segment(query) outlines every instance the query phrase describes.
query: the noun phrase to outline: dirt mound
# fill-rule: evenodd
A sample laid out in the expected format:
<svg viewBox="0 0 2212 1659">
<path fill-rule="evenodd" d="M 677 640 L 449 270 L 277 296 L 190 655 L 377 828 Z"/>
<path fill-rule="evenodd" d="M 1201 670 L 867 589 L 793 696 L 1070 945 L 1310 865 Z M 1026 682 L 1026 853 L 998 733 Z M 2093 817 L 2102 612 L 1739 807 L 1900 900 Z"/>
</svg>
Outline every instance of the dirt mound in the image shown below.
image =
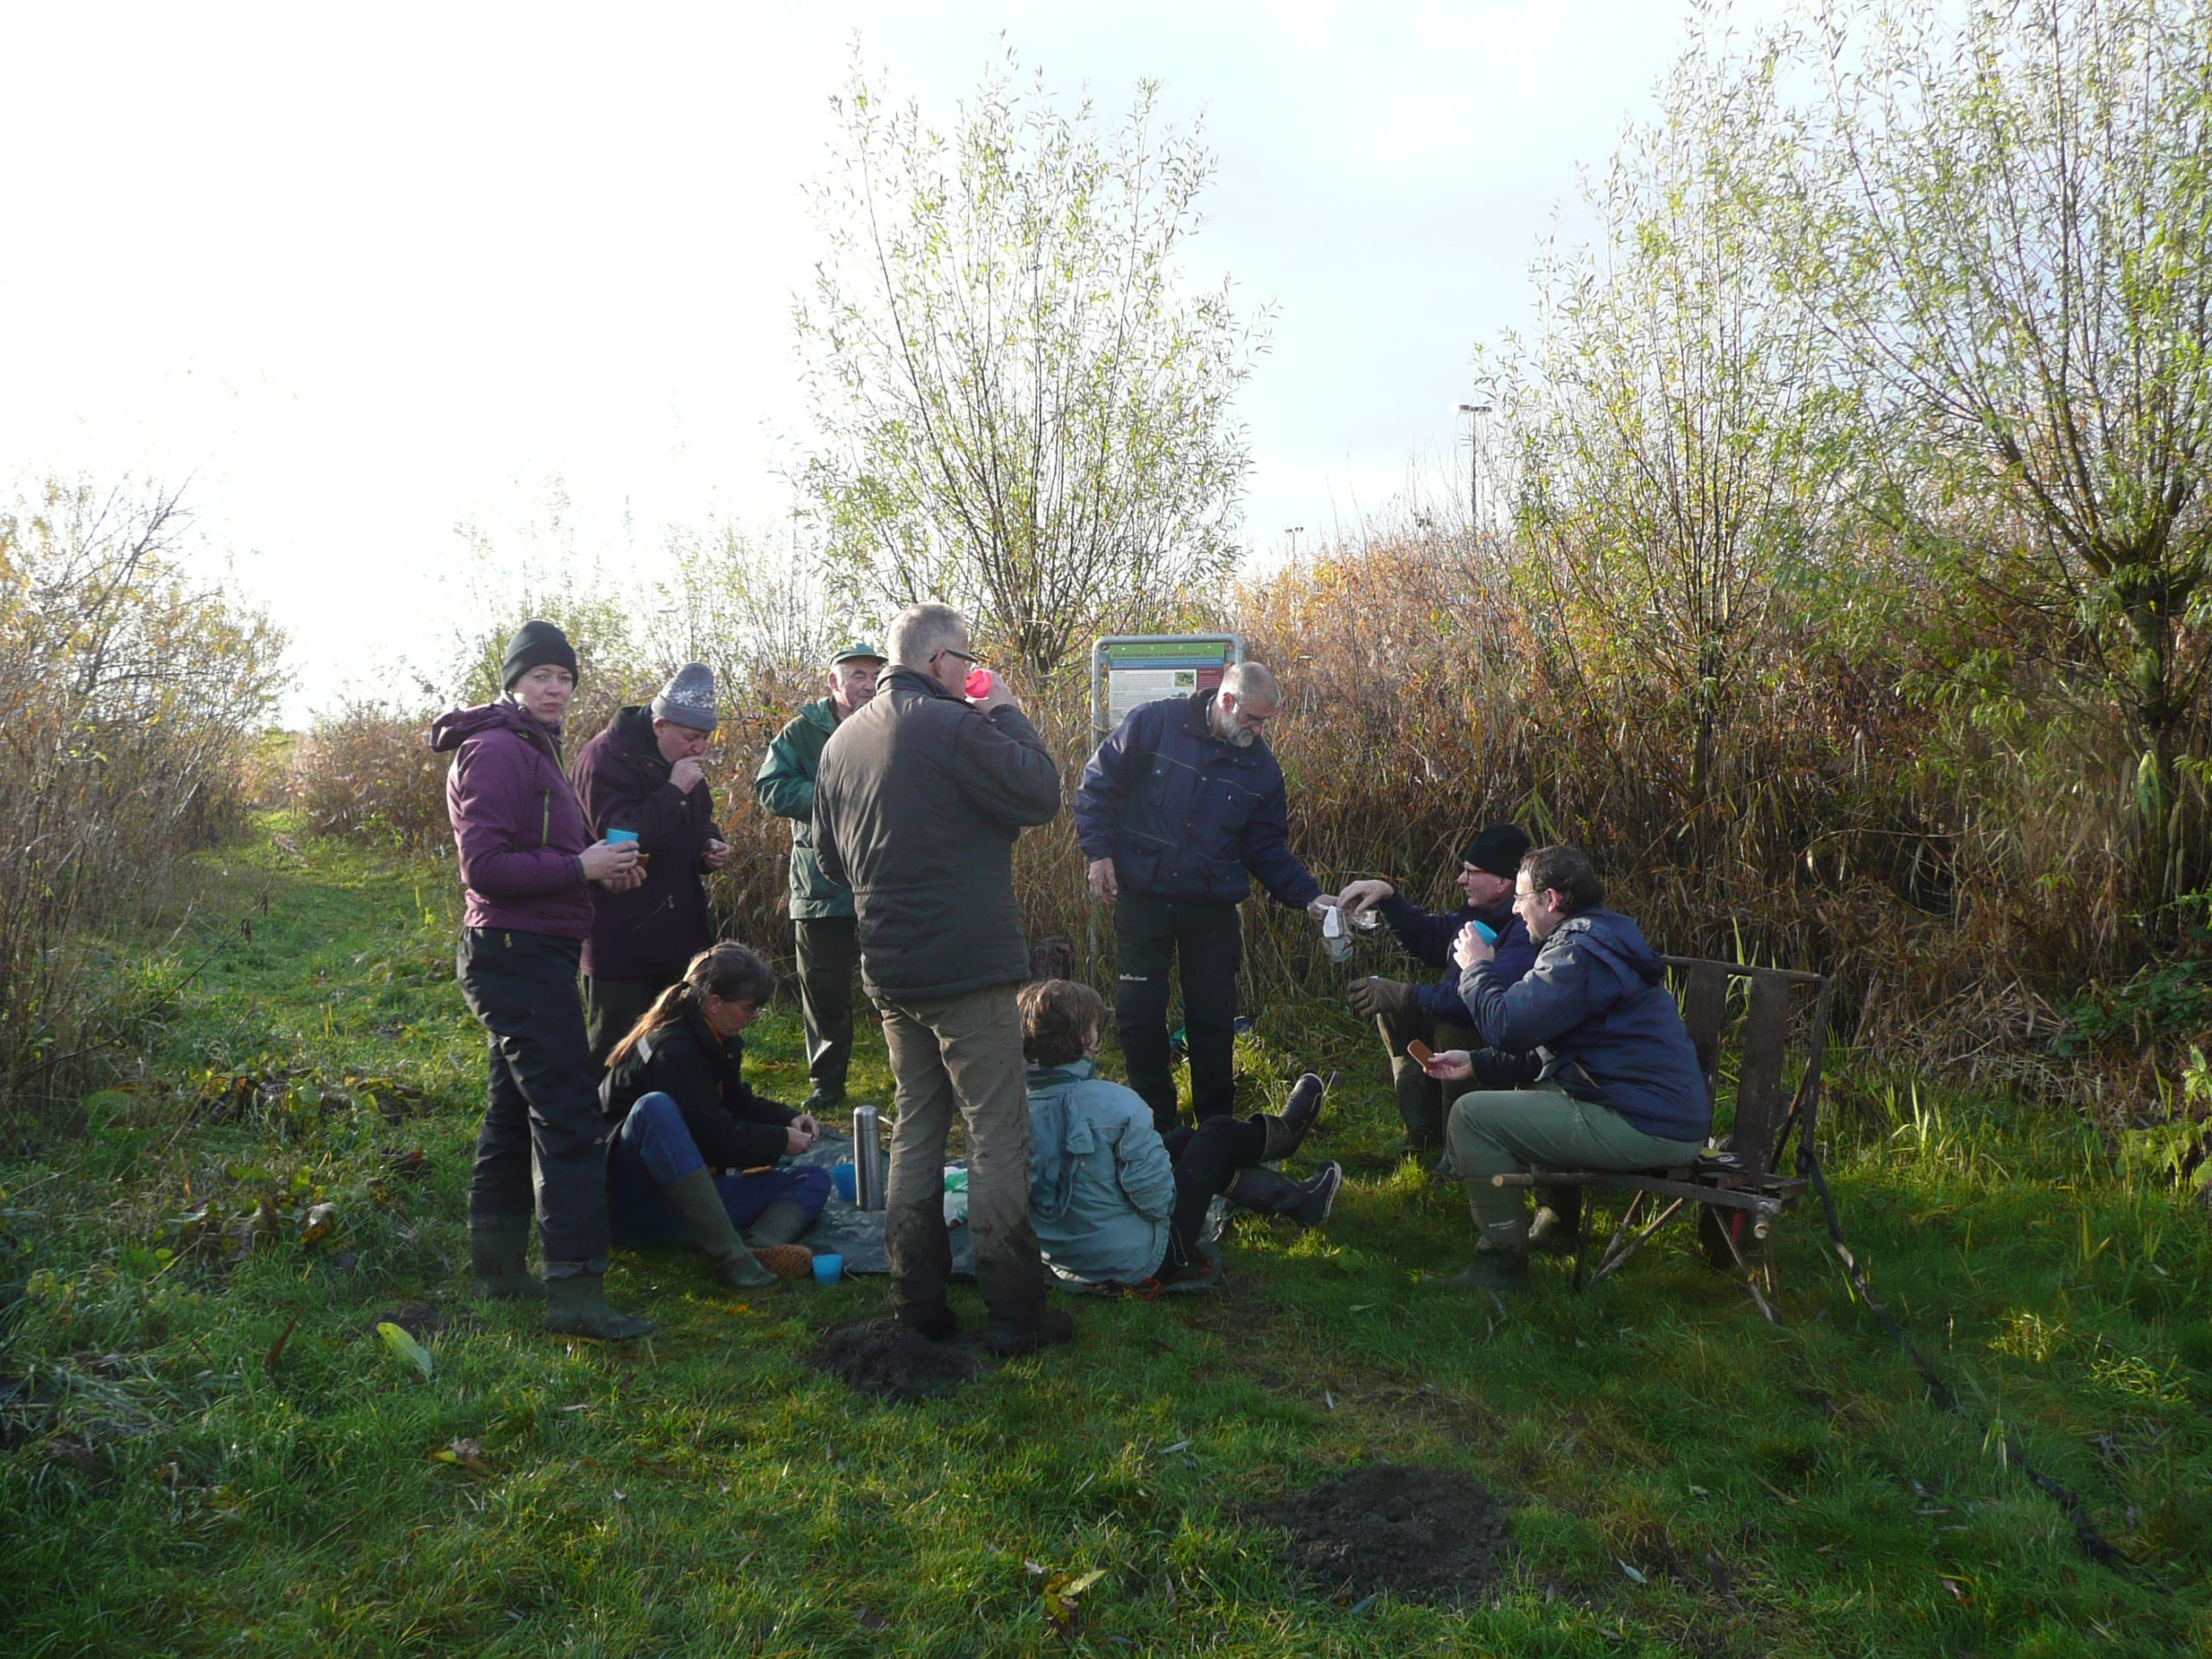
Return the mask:
<svg viewBox="0 0 2212 1659">
<path fill-rule="evenodd" d="M 1382 1592 L 1410 1600 L 1445 1604 L 1479 1599 L 1502 1574 L 1510 1552 L 1506 1506 L 1464 1472 L 1422 1466 L 1380 1464 L 1363 1466 L 1313 1488 L 1245 1511 L 1245 1519 L 1280 1528 L 1292 1538 L 1286 1558 L 1329 1596 L 1363 1597 Z"/>
<path fill-rule="evenodd" d="M 856 1390 L 891 1401 L 923 1401 L 949 1394 L 975 1376 L 976 1363 L 974 1354 L 957 1347 L 928 1341 L 891 1319 L 875 1319 L 842 1325 L 825 1332 L 809 1357 L 810 1362 Z"/>
</svg>

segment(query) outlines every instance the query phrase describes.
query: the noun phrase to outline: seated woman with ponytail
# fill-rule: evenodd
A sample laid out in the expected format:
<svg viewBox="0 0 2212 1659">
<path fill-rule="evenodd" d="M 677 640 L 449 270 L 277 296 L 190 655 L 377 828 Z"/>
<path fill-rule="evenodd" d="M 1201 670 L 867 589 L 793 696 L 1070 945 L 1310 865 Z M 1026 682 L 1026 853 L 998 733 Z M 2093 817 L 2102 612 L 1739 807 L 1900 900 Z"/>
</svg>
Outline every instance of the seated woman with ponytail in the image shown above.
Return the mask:
<svg viewBox="0 0 2212 1659">
<path fill-rule="evenodd" d="M 779 1159 L 807 1151 L 820 1134 L 815 1119 L 756 1095 L 742 1080 L 742 1030 L 755 1018 L 775 988 L 772 970 L 741 945 L 724 942 L 700 953 L 612 1050 L 600 1096 L 607 1116 L 620 1123 L 609 1152 L 608 1198 L 613 1241 L 617 1245 L 637 1246 L 686 1239 L 704 1252 L 725 1284 L 756 1288 L 808 1272 L 811 1255 L 793 1243 L 820 1216 L 831 1186 L 827 1172 L 813 1167 L 775 1168 Z"/>
</svg>

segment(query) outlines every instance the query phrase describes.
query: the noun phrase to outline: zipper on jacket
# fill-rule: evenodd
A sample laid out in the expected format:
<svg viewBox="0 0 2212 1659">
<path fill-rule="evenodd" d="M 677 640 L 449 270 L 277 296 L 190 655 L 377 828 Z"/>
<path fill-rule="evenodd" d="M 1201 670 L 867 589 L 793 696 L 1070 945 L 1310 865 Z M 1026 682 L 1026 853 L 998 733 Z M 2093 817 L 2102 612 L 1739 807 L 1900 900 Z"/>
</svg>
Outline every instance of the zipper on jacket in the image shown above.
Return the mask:
<svg viewBox="0 0 2212 1659">
<path fill-rule="evenodd" d="M 541 848 L 550 845 L 550 788 L 543 791 L 543 812 L 541 829 Z"/>
</svg>

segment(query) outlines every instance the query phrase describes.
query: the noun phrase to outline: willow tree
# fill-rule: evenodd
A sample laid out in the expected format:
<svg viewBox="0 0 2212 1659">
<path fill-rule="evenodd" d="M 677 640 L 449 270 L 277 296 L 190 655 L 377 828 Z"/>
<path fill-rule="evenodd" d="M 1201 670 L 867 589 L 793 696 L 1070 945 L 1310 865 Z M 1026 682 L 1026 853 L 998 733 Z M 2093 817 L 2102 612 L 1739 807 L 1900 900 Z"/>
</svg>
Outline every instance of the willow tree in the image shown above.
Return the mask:
<svg viewBox="0 0 2212 1659">
<path fill-rule="evenodd" d="M 1511 341 L 1490 380 L 1513 448 L 1517 527 L 1543 591 L 1547 646 L 1595 704 L 1632 684 L 1656 695 L 1680 731 L 1688 764 L 1685 828 L 1701 824 L 1713 789 L 1717 747 L 1734 711 L 1771 662 L 1777 600 L 1808 565 L 1823 525 L 1840 396 L 1823 372 L 1819 331 L 1779 281 L 1766 228 L 1783 130 L 1774 92 L 1782 47 L 1768 41 L 1743 54 L 1696 37 L 1665 84 L 1659 118 L 1626 132 L 1606 171 L 1585 188 L 1596 235 L 1586 247 L 1548 251 L 1534 267 L 1541 316 L 1534 339 Z"/>
<path fill-rule="evenodd" d="M 2212 454 L 2212 6 L 2204 0 L 2056 0 L 1975 9 L 1955 25 L 1935 0 L 1884 0 L 1826 14 L 1827 99 L 1802 149 L 1803 209 L 1794 219 L 1817 231 L 1822 257 L 1808 269 L 1841 345 L 1886 416 L 1887 512 L 1963 588 L 2006 619 L 2038 615 L 2057 655 L 2054 683 L 2108 715 L 2126 749 L 2125 800 L 2141 900 L 2165 908 L 2212 881 L 2204 804 L 2212 649 L 2212 522 L 2205 493 Z"/>
<path fill-rule="evenodd" d="M 940 130 L 912 104 L 888 105 L 856 71 L 834 106 L 839 123 L 832 168 L 812 192 L 826 252 L 795 314 L 817 440 L 804 472 L 838 573 L 863 609 L 938 597 L 971 611 L 982 638 L 1046 673 L 1094 631 L 1116 626 L 1158 598 L 1226 582 L 1249 446 L 1230 403 L 1264 341 L 1265 309 L 1241 317 L 1228 289 L 1186 290 L 1177 264 L 1214 163 L 1197 137 L 1158 126 L 1154 84 L 1141 83 L 1128 118 L 1108 131 L 1085 100 L 1067 114 L 1038 79 L 1020 92 L 1009 56 Z"/>
</svg>

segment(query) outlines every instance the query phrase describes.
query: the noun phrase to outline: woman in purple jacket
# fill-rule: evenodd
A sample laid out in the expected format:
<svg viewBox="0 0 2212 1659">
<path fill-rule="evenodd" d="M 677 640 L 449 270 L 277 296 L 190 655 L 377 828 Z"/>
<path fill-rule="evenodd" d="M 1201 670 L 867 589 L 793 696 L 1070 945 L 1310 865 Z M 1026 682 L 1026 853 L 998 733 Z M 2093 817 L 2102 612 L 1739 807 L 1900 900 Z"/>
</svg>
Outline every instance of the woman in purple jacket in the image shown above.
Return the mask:
<svg viewBox="0 0 2212 1659">
<path fill-rule="evenodd" d="M 575 976 L 592 911 L 588 882 L 621 892 L 639 882 L 635 847 L 590 842 L 582 810 L 561 765 L 559 726 L 575 685 L 576 656 L 563 632 L 550 623 L 531 620 L 511 641 L 503 667 L 504 697 L 482 706 L 448 712 L 430 730 L 432 749 L 454 754 L 446 788 L 467 900 L 456 969 L 467 1003 L 488 1032 L 489 1087 L 468 1200 L 474 1267 L 479 1294 L 504 1298 L 545 1297 L 548 1331 L 613 1340 L 636 1338 L 653 1328 L 607 1306 L 602 1290 L 609 1242 L 604 1138 Z M 524 1266 L 534 1190 L 545 1276 L 542 1284 Z"/>
</svg>

